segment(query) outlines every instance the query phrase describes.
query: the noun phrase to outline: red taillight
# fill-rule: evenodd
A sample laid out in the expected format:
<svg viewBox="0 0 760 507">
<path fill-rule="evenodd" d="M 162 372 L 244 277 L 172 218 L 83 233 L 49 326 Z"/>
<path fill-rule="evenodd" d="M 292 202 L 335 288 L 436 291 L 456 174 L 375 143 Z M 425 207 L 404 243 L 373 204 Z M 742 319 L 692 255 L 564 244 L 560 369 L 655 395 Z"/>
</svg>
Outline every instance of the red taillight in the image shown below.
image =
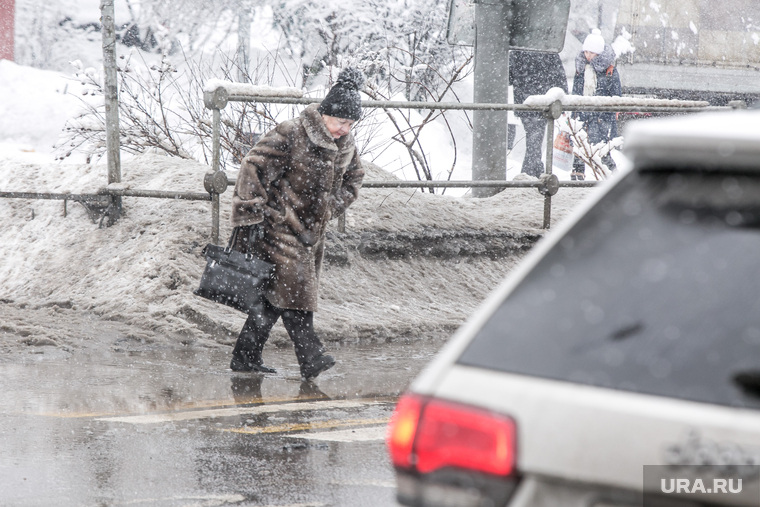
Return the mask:
<svg viewBox="0 0 760 507">
<path fill-rule="evenodd" d="M 394 465 L 405 468 L 409 468 L 413 466 L 412 455 L 413 457 L 413 445 L 420 414 L 422 408 L 423 402 L 421 398 L 413 396 L 402 396 L 397 404 L 389 426 L 388 439 L 388 446 L 390 450 L 391 458 Z"/>
<path fill-rule="evenodd" d="M 398 402 L 389 430 L 388 444 L 394 465 L 403 468 L 414 468 L 421 473 L 427 473 L 446 467 L 453 467 L 505 476 L 512 473 L 515 459 L 516 438 L 514 422 L 508 417 L 464 405 L 433 399 L 428 399 L 413 395 L 405 395 Z"/>
</svg>

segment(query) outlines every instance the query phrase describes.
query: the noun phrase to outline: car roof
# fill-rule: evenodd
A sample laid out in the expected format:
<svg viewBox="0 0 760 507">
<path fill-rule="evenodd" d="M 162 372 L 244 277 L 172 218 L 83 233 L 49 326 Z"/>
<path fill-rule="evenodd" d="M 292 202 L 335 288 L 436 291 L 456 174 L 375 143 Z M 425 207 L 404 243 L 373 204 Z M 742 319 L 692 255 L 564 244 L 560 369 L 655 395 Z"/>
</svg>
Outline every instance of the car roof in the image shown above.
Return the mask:
<svg viewBox="0 0 760 507">
<path fill-rule="evenodd" d="M 760 110 L 740 110 L 738 111 L 712 112 L 682 115 L 675 117 L 639 120 L 631 123 L 626 127 L 624 152 L 636 169 L 650 169 L 678 167 L 682 169 L 694 168 L 696 170 L 727 168 L 760 171 Z"/>
</svg>

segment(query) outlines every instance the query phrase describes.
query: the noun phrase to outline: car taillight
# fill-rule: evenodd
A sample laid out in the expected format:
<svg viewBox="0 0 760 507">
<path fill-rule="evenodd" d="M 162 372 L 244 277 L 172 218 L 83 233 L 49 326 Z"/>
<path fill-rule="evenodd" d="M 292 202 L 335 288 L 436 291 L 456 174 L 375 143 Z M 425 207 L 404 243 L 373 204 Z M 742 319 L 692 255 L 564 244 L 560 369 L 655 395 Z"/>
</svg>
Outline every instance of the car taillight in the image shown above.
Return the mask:
<svg viewBox="0 0 760 507">
<path fill-rule="evenodd" d="M 397 467 L 416 470 L 421 473 L 427 473 L 447 467 L 451 467 L 503 476 L 511 475 L 515 462 L 516 434 L 514 421 L 508 417 L 461 404 L 413 395 L 404 395 L 399 401 L 389 427 L 388 444 L 393 464 Z"/>
<path fill-rule="evenodd" d="M 393 464 L 405 468 L 409 468 L 413 466 L 413 444 L 417 431 L 417 427 L 423 403 L 421 398 L 413 396 L 402 396 L 397 404 L 389 426 L 388 443 Z"/>
</svg>

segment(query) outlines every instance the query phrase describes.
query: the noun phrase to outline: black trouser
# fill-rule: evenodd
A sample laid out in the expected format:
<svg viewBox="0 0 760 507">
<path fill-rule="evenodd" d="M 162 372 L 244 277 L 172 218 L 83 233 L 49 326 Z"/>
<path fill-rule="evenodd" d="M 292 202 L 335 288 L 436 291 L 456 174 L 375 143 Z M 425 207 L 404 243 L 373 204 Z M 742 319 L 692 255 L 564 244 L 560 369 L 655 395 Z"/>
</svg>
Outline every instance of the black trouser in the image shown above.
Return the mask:
<svg viewBox="0 0 760 507">
<path fill-rule="evenodd" d="M 294 344 L 295 352 L 300 365 L 302 366 L 311 362 L 325 351 L 314 330 L 313 322 L 314 312 L 279 308 L 273 306 L 265 299 L 261 312 L 251 311 L 244 325 L 233 350 L 233 357 L 247 364 L 262 365 L 262 351 L 272 328 L 281 316 L 283 324 Z"/>
<path fill-rule="evenodd" d="M 546 129 L 547 120 L 541 117 L 525 116 L 520 117 L 526 135 L 525 146 L 525 152 L 521 172 L 536 177 L 540 177 L 545 171 L 545 167 L 542 161 L 542 143 Z"/>
</svg>

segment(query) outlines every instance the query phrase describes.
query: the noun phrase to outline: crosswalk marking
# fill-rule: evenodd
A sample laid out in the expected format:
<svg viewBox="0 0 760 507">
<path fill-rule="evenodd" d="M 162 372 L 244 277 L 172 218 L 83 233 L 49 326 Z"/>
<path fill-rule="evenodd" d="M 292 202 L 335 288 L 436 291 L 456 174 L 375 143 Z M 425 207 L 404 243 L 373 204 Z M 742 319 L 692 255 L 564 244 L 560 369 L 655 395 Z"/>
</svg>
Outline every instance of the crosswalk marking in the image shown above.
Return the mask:
<svg viewBox="0 0 760 507">
<path fill-rule="evenodd" d="M 172 406 L 172 409 L 177 412 L 211 407 L 214 408 L 230 408 L 239 407 L 241 403 L 264 403 L 269 404 L 287 402 L 292 402 L 315 401 L 324 400 L 325 396 L 316 396 L 310 397 L 298 396 L 297 400 L 292 397 L 285 397 L 261 399 L 252 396 L 247 402 L 234 402 L 227 400 L 200 400 L 184 403 L 179 403 Z M 112 411 L 106 411 L 96 412 L 92 411 L 90 412 L 18 412 L 21 414 L 28 414 L 38 416 L 67 419 L 88 418 L 125 417 Z"/>
<path fill-rule="evenodd" d="M 236 494 L 230 495 L 214 495 L 192 496 L 183 496 L 152 498 L 139 498 L 131 500 L 117 501 L 110 505 L 125 506 L 154 505 L 158 503 L 165 503 L 170 502 L 175 503 L 180 502 L 184 505 L 222 505 L 237 504 L 247 500 L 244 496 Z M 309 504 L 315 507 L 325 505 L 323 504 Z M 305 506 L 308 504 L 300 504 Z"/>
<path fill-rule="evenodd" d="M 329 481 L 328 484 L 342 486 L 370 486 L 388 488 L 396 488 L 396 482 L 391 480 L 385 480 L 368 479 L 364 480 L 355 480 L 333 481 Z"/>
<path fill-rule="evenodd" d="M 339 409 L 362 408 L 376 404 L 379 402 L 364 400 L 327 400 L 315 402 L 299 402 L 269 405 L 258 405 L 246 407 L 234 407 L 218 409 L 197 410 L 167 413 L 109 417 L 102 417 L 95 420 L 107 422 L 118 422 L 132 424 L 156 424 L 180 421 L 263 414 L 267 413 Z"/>
<path fill-rule="evenodd" d="M 242 428 L 225 429 L 222 431 L 246 434 L 258 434 L 279 433 L 341 427 L 352 426 L 387 424 L 389 420 L 388 418 L 383 418 L 379 419 L 350 419 L 319 421 L 304 423 L 297 423 L 260 427 L 247 426 Z M 299 434 L 289 436 L 308 438 L 312 434 L 306 433 L 297 433 Z"/>
<path fill-rule="evenodd" d="M 339 442 L 344 442 L 348 443 L 355 442 L 384 441 L 386 436 L 387 425 L 380 426 L 373 426 L 361 428 L 330 431 L 315 433 L 299 433 L 286 435 L 286 437 L 293 438 L 300 438 L 312 440 Z M 382 422 L 388 423 L 388 419 Z"/>
</svg>

